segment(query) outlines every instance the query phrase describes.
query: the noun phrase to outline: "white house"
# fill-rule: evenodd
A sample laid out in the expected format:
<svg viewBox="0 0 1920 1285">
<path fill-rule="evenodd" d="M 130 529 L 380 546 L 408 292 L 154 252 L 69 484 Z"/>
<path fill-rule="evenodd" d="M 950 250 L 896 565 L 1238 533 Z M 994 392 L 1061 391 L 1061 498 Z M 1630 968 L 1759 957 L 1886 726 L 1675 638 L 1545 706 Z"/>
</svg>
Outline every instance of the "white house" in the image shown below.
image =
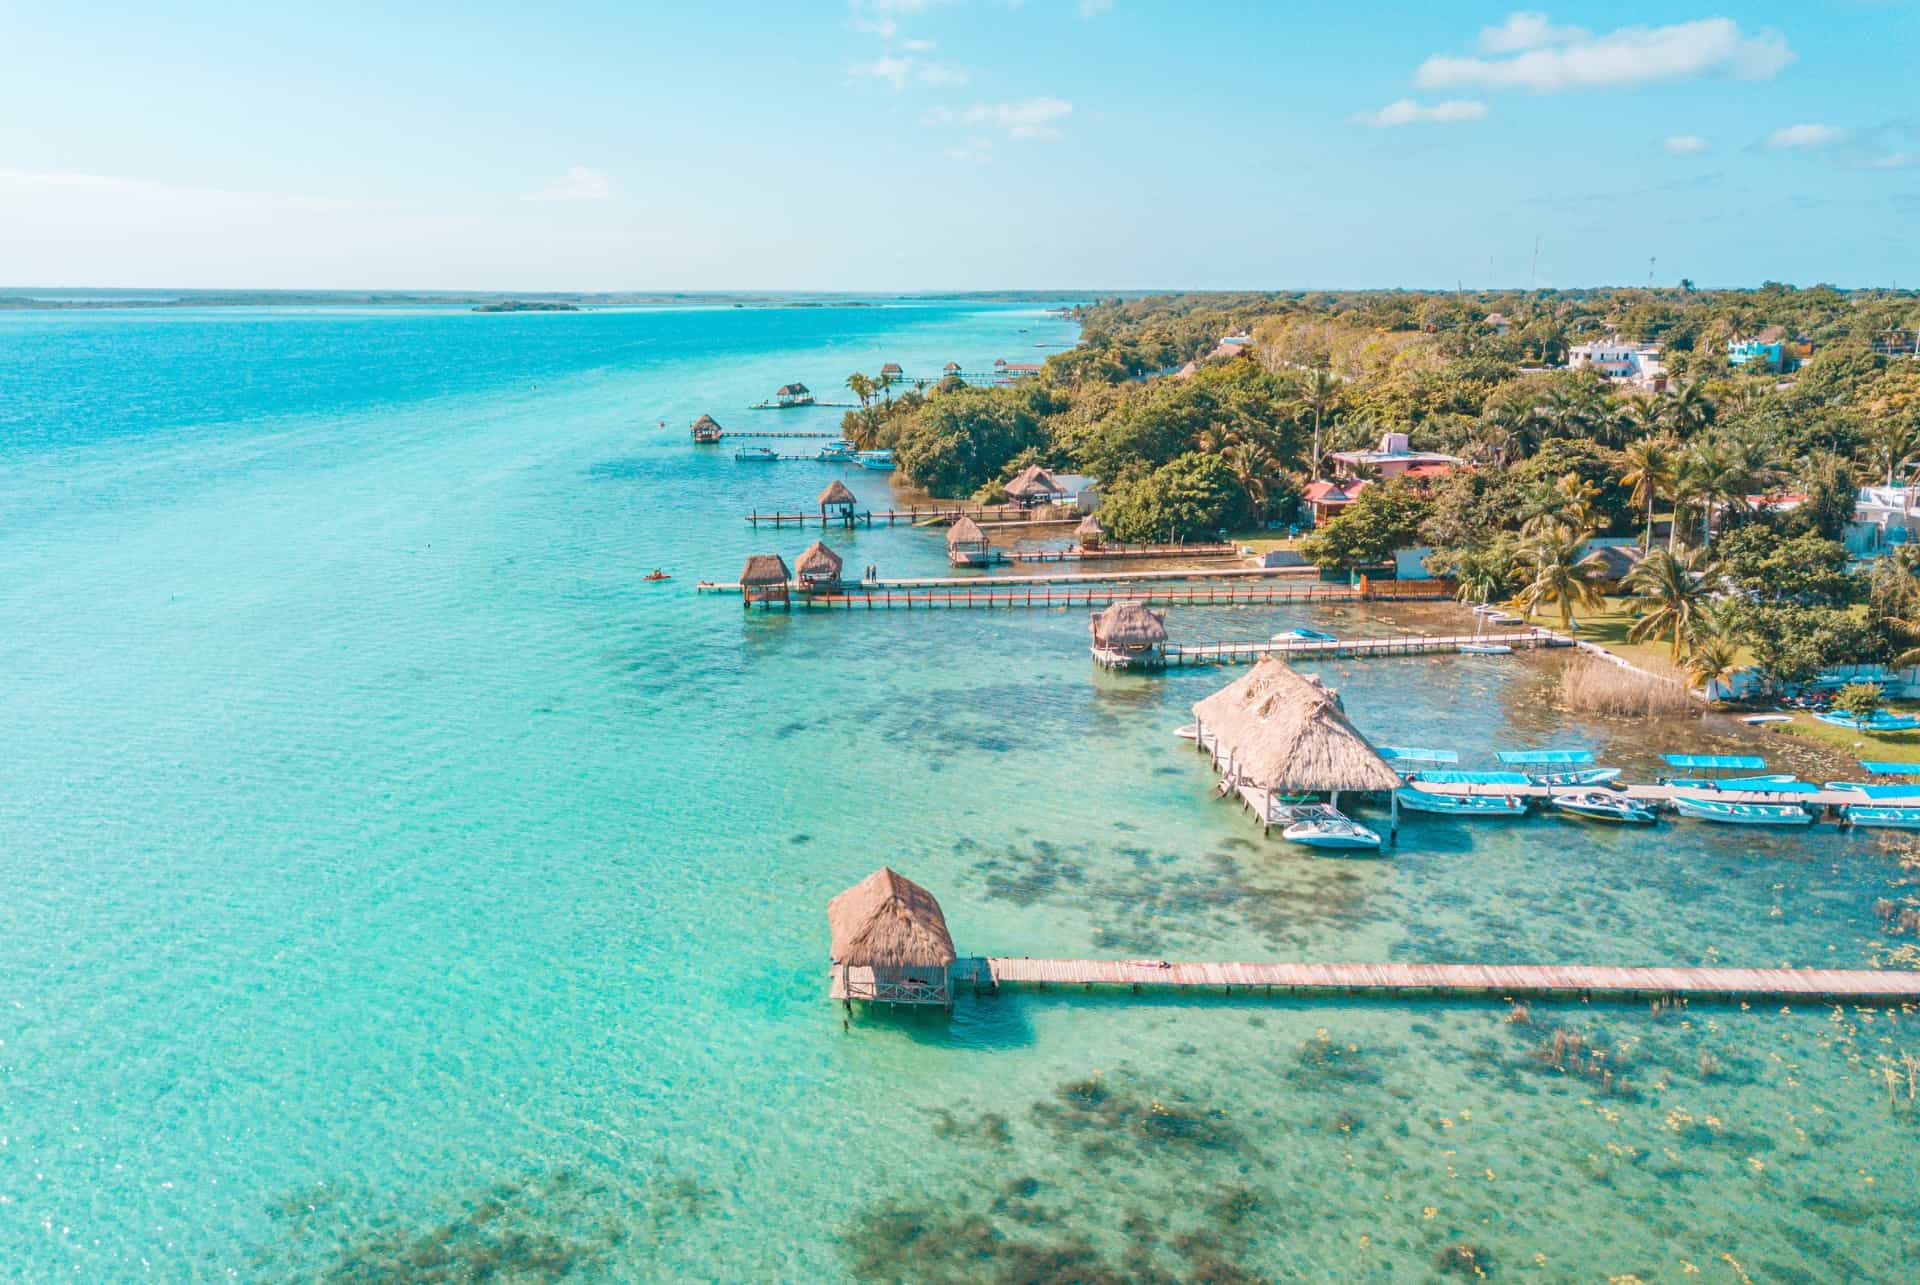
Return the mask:
<svg viewBox="0 0 1920 1285">
<path fill-rule="evenodd" d="M 1353 476 L 1363 469 L 1370 469 L 1383 480 L 1399 476 L 1444 476 L 1463 462 L 1457 457 L 1437 452 L 1416 451 L 1409 449 L 1409 435 L 1399 432 L 1384 433 L 1376 450 L 1334 452 L 1328 457 L 1341 466 L 1344 475 Z"/>
<path fill-rule="evenodd" d="M 1604 339 L 1572 346 L 1569 350 L 1568 368 L 1573 370 L 1594 369 L 1608 379 L 1626 381 L 1649 391 L 1665 391 L 1667 373 L 1661 360 L 1662 345 L 1623 341 L 1616 335 Z"/>
</svg>

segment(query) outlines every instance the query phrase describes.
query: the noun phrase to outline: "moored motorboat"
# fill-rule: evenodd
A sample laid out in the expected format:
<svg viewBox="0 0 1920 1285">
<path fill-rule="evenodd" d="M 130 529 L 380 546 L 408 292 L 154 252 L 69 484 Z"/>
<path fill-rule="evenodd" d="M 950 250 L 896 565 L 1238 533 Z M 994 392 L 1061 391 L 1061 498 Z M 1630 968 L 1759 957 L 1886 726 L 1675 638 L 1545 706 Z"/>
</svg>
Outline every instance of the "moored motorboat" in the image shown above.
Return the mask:
<svg viewBox="0 0 1920 1285">
<path fill-rule="evenodd" d="M 1814 817 L 1804 808 L 1796 804 L 1744 803 L 1677 795 L 1672 800 L 1675 811 L 1683 816 L 1726 824 L 1767 825 L 1810 825 Z"/>
<path fill-rule="evenodd" d="M 819 448 L 817 458 L 823 461 L 833 461 L 850 460 L 855 456 L 856 451 L 853 443 L 844 439 L 838 439 L 827 443 Z"/>
<path fill-rule="evenodd" d="M 896 468 L 893 452 L 889 450 L 858 451 L 851 457 L 859 466 L 873 471 L 892 471 Z"/>
<path fill-rule="evenodd" d="M 1618 823 L 1651 824 L 1657 820 L 1656 813 L 1625 795 L 1602 789 L 1580 789 L 1548 796 L 1548 805 L 1567 815 L 1588 819 Z"/>
<path fill-rule="evenodd" d="M 1295 819 L 1282 830 L 1282 837 L 1289 841 L 1313 847 L 1346 850 L 1377 850 L 1381 845 L 1380 836 L 1372 830 L 1352 820 L 1329 805 L 1311 805 L 1290 809 L 1290 815 Z"/>
<path fill-rule="evenodd" d="M 1307 641 L 1332 642 L 1338 641 L 1337 636 L 1305 627 L 1297 627 L 1288 631 L 1274 636 L 1274 641 L 1302 640 Z"/>
<path fill-rule="evenodd" d="M 1886 804 L 1854 804 L 1845 808 L 1843 814 L 1845 821 L 1852 825 L 1869 828 L 1920 829 L 1920 805 L 1905 806 Z"/>
<path fill-rule="evenodd" d="M 1525 773 L 1532 784 L 1551 787 L 1597 786 L 1610 782 L 1620 777 L 1620 769 L 1607 767 L 1589 767 L 1550 771 L 1530 771 Z"/>
<path fill-rule="evenodd" d="M 1461 654 L 1478 655 L 1510 655 L 1513 649 L 1509 645 L 1493 643 L 1462 643 L 1457 646 L 1456 651 Z"/>
<path fill-rule="evenodd" d="M 781 459 L 777 452 L 767 447 L 751 447 L 739 449 L 734 453 L 735 462 L 772 462 Z"/>
<path fill-rule="evenodd" d="M 1445 815 L 1496 817 L 1522 816 L 1527 812 L 1527 805 L 1523 798 L 1510 795 L 1474 795 L 1422 790 L 1410 787 L 1395 792 L 1402 810 Z"/>
</svg>

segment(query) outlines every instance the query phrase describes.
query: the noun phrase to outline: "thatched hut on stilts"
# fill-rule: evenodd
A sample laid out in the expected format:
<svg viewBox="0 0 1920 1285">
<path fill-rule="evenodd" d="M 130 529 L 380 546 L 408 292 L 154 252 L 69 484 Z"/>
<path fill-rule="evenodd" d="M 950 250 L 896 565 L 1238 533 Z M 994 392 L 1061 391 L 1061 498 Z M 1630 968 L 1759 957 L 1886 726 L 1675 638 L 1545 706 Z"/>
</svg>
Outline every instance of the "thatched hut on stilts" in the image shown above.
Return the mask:
<svg viewBox="0 0 1920 1285">
<path fill-rule="evenodd" d="M 1094 660 L 1110 669 L 1157 668 L 1165 663 L 1164 649 L 1167 638 L 1164 613 L 1157 613 L 1138 603 L 1115 602 L 1100 612 L 1092 614 L 1090 621 L 1091 649 Z"/>
<path fill-rule="evenodd" d="M 799 586 L 803 592 L 811 593 L 834 590 L 840 587 L 843 562 L 840 556 L 817 539 L 795 560 L 794 571 Z"/>
<path fill-rule="evenodd" d="M 1225 794 L 1251 789 L 1262 802 L 1263 831 L 1276 823 L 1275 798 L 1288 795 L 1327 794 L 1336 809 L 1341 792 L 1387 792 L 1391 804 L 1393 829 L 1397 831 L 1397 791 L 1404 781 L 1346 718 L 1337 693 L 1315 677 L 1301 674 L 1274 657 L 1265 657 L 1247 674 L 1194 705 L 1196 743 L 1212 754 L 1214 765 L 1222 771 L 1221 792 Z"/>
<path fill-rule="evenodd" d="M 1083 551 L 1098 551 L 1103 547 L 1105 535 L 1104 529 L 1094 514 L 1088 514 L 1077 526 L 1075 532 L 1078 547 Z"/>
<path fill-rule="evenodd" d="M 831 933 L 832 996 L 849 1004 L 855 999 L 894 1004 L 951 1005 L 950 970 L 957 957 L 939 905 L 930 892 L 884 866 L 828 902 L 828 916 Z"/>
<path fill-rule="evenodd" d="M 834 479 L 823 491 L 818 498 L 823 529 L 829 519 L 829 510 L 833 510 L 833 518 L 849 528 L 855 525 L 854 515 L 857 499 L 850 489 L 840 479 Z"/>
<path fill-rule="evenodd" d="M 761 553 L 750 555 L 740 577 L 743 607 L 750 608 L 757 604 L 766 609 L 777 603 L 790 610 L 790 573 L 783 559 L 776 554 Z"/>
<path fill-rule="evenodd" d="M 947 542 L 950 564 L 958 566 L 987 565 L 992 559 L 990 542 L 984 531 L 972 517 L 962 514 L 948 529 Z"/>
</svg>

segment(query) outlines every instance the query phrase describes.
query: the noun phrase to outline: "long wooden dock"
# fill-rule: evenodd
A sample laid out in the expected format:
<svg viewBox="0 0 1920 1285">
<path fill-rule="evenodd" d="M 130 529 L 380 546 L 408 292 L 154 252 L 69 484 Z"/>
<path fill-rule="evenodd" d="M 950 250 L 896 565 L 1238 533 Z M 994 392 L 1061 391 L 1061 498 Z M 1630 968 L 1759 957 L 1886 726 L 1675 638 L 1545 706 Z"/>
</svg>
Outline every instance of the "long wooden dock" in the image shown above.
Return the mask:
<svg viewBox="0 0 1920 1285">
<path fill-rule="evenodd" d="M 1283 637 L 1264 642 L 1233 642 L 1194 644 L 1165 644 L 1165 663 L 1170 666 L 1251 663 L 1268 656 L 1322 658 L 1412 655 L 1457 652 L 1464 645 L 1494 644 L 1527 649 L 1572 645 L 1571 640 L 1550 631 L 1536 628 L 1524 632 L 1472 635 L 1428 635 L 1412 633 L 1383 637 L 1326 640 Z"/>
<path fill-rule="evenodd" d="M 911 525 L 953 520 L 961 516 L 976 516 L 986 510 L 978 506 L 956 507 L 917 507 L 872 511 L 852 515 L 854 522 L 871 527 L 877 521 L 891 526 L 903 521 Z M 815 511 L 760 513 L 757 509 L 745 517 L 751 526 L 770 525 L 777 528 L 790 525 L 797 527 L 851 525 L 845 515 Z"/>
<path fill-rule="evenodd" d="M 1433 996 L 1556 999 L 1676 997 L 1733 1001 L 1737 1000 L 1900 1003 L 1920 1001 L 1920 971 L 1645 967 L 1533 964 L 1168 962 L 1145 960 L 1050 959 L 982 957 L 959 960 L 950 972 L 954 981 L 998 988 L 1002 984 L 1095 986 L 1263 991 L 1299 995 Z"/>
<path fill-rule="evenodd" d="M 1057 563 L 1072 562 L 1087 563 L 1133 559 L 1204 558 L 1234 557 L 1238 555 L 1238 548 L 1231 544 L 1209 545 L 1156 545 L 1093 549 L 1072 548 L 1063 550 L 1013 551 L 1008 555 L 1010 561 L 1016 563 Z"/>
<path fill-rule="evenodd" d="M 862 582 L 859 587 L 871 590 L 891 590 L 941 588 L 979 588 L 996 590 L 1011 587 L 1139 583 L 1241 579 L 1289 579 L 1322 585 L 1311 569 L 1238 567 L 1212 567 L 1141 571 L 1117 571 L 1096 573 L 1066 572 L 1013 575 L 884 578 Z M 738 592 L 739 584 L 699 581 L 697 588 L 709 592 Z M 1353 593 L 1350 585 L 1324 584 L 1339 597 Z"/>
<path fill-rule="evenodd" d="M 1357 587 L 1317 585 L 1216 586 L 1186 588 L 1118 587 L 994 589 L 978 588 L 896 592 L 888 590 L 830 594 L 794 594 L 790 604 L 797 609 L 837 611 L 916 610 L 986 608 L 1100 608 L 1120 601 L 1149 605 L 1228 606 L 1277 605 L 1305 602 L 1361 601 Z M 706 589 L 719 590 L 724 586 L 702 585 Z"/>
</svg>

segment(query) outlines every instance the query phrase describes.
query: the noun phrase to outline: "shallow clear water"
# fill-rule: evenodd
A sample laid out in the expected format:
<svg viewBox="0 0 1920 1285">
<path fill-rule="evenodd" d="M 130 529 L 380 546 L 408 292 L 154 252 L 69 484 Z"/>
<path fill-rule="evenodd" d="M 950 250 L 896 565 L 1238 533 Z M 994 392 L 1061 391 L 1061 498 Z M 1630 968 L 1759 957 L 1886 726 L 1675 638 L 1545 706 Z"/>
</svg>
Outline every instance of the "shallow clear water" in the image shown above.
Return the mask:
<svg viewBox="0 0 1920 1285">
<path fill-rule="evenodd" d="M 932 304 L 907 308 L 673 311 L 521 316 L 365 311 L 0 314 L 0 1193 L 0 1274 L 20 1278 L 408 1278 L 483 1274 L 789 1279 L 1424 1277 L 1460 1271 L 1552 1278 L 1903 1279 L 1917 1250 L 1911 1014 L 1857 1011 L 1349 1002 L 1015 993 L 959 1000 L 952 1019 L 843 1016 L 825 997 L 825 899 L 885 861 L 935 891 L 963 952 L 1181 957 L 1871 965 L 1893 956 L 1873 903 L 1910 894 L 1898 842 L 1665 824 L 1652 832 L 1408 817 L 1391 860 L 1325 860 L 1273 841 L 1210 792 L 1204 759 L 1169 734 L 1230 671 L 1110 677 L 1089 666 L 1082 611 L 763 616 L 692 590 L 763 547 L 794 555 L 811 536 L 751 530 L 747 510 L 802 507 L 835 474 L 879 505 L 886 479 L 809 461 L 750 468 L 686 444 L 688 419 L 832 429 L 837 410 L 759 416 L 739 408 L 794 378 L 825 394 L 851 369 L 1034 358 L 1072 329 L 1036 311 Z M 1552 708 L 1554 657 L 1367 660 L 1326 667 L 1359 724 L 1385 740 L 1478 749 L 1581 740 L 1645 774 L 1659 749 L 1713 747 L 1711 730 L 1576 724 Z M 1172 609 L 1176 638 L 1255 638 L 1301 622 L 1352 629 L 1374 609 Z M 937 535 L 884 529 L 828 535 L 850 563 L 902 576 L 945 570 Z"/>
</svg>

